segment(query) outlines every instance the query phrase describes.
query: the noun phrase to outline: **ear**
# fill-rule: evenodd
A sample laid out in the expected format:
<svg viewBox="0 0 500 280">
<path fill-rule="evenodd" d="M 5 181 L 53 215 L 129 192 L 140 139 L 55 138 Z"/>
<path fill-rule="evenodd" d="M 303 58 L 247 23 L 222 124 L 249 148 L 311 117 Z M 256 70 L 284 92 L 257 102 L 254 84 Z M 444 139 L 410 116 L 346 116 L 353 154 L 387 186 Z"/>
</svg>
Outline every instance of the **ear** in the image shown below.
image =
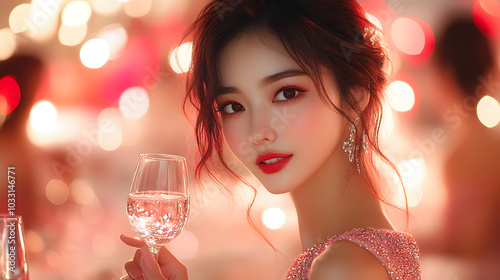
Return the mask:
<svg viewBox="0 0 500 280">
<path fill-rule="evenodd" d="M 368 104 L 370 99 L 370 95 L 367 89 L 360 87 L 356 87 L 352 89 L 351 88 L 351 93 L 355 99 L 359 106 L 362 111 L 365 109 Z"/>
</svg>

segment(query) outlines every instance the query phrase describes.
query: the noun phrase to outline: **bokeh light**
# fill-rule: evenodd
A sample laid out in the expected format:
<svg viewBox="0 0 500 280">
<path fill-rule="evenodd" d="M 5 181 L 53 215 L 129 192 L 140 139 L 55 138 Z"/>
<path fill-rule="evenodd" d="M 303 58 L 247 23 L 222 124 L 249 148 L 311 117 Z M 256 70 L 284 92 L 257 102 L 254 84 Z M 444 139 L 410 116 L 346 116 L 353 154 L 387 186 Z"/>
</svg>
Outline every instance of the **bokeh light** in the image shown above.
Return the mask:
<svg viewBox="0 0 500 280">
<path fill-rule="evenodd" d="M 97 123 L 99 131 L 99 137 L 97 137 L 97 142 L 101 148 L 107 151 L 111 151 L 115 150 L 120 147 L 123 141 L 123 134 L 121 128 L 122 117 L 119 110 L 115 108 L 104 108 L 100 113 L 97 119 Z"/>
<path fill-rule="evenodd" d="M 485 11 L 491 15 L 496 17 L 500 17 L 500 1 L 496 0 L 479 0 L 479 2 L 481 6 Z"/>
<path fill-rule="evenodd" d="M 482 124 L 489 128 L 495 127 L 500 121 L 500 105 L 497 100 L 490 96 L 485 96 L 478 102 L 476 111 L 479 119 Z"/>
<path fill-rule="evenodd" d="M 87 24 L 87 23 L 91 16 L 92 10 L 90 6 L 87 2 L 83 1 L 71 1 L 63 8 L 61 18 L 63 24 L 68 26 L 75 27 Z"/>
<path fill-rule="evenodd" d="M 119 102 L 119 108 L 121 113 L 124 118 L 132 120 L 141 118 L 146 114 L 149 108 L 149 97 L 146 91 L 143 87 L 131 87 L 124 91 L 120 97 Z"/>
<path fill-rule="evenodd" d="M 32 108 L 30 114 L 30 124 L 33 129 L 38 132 L 47 132 L 52 131 L 55 127 L 57 123 L 58 119 L 58 113 L 56 108 L 51 102 L 47 101 L 38 101 Z"/>
<path fill-rule="evenodd" d="M 100 112 L 98 116 L 97 121 L 98 126 L 102 128 L 107 129 L 107 127 L 119 127 L 121 126 L 122 118 L 121 114 L 119 110 L 115 108 L 105 108 Z"/>
<path fill-rule="evenodd" d="M 403 180 L 404 186 L 404 190 L 398 177 L 394 175 L 395 188 L 395 192 L 392 199 L 395 204 L 399 206 L 404 207 L 405 203 L 404 191 L 405 190 L 409 208 L 410 207 L 416 207 L 420 202 L 422 198 L 423 194 L 423 190 L 422 186 L 428 174 L 427 165 L 424 159 L 420 158 L 413 158 L 399 163 L 398 162 L 397 167 Z"/>
<path fill-rule="evenodd" d="M 4 29 L 0 29 L 0 60 L 4 60 L 7 59 L 12 56 L 16 49 L 17 45 L 16 39 L 15 35 L 10 28 L 2 28 Z"/>
<path fill-rule="evenodd" d="M 131 17 L 141 17 L 146 15 L 151 10 L 152 4 L 152 0 L 130 0 L 124 3 L 124 9 L 126 14 Z"/>
<path fill-rule="evenodd" d="M 169 59 L 170 65 L 174 72 L 178 73 L 179 74 L 184 73 L 188 71 L 191 64 L 193 43 L 191 42 L 187 42 L 174 49 L 174 50 L 171 54 Z"/>
<path fill-rule="evenodd" d="M 387 91 L 390 104 L 393 109 L 397 111 L 403 112 L 411 110 L 415 102 L 415 96 L 414 92 L 412 88 L 408 83 L 401 81 L 394 81 L 388 86 Z"/>
<path fill-rule="evenodd" d="M 490 37 L 495 40 L 498 40 L 500 37 L 500 1 L 496 0 L 485 0 L 483 1 L 479 0 L 475 0 L 472 11 L 474 21 L 478 29 L 484 34 Z"/>
<path fill-rule="evenodd" d="M 411 19 L 405 18 L 397 18 L 393 23 L 391 29 L 391 36 L 394 43 L 397 48 L 402 52 L 411 55 L 416 55 L 421 54 L 425 46 L 426 40 L 424 31 L 422 27 L 415 21 Z"/>
<path fill-rule="evenodd" d="M 123 135 L 121 130 L 120 127 L 113 126 L 112 129 L 106 130 L 102 130 L 101 128 L 102 135 L 103 136 L 97 139 L 98 144 L 103 150 L 108 151 L 113 151 L 117 149 L 121 146 L 123 139 Z"/>
<path fill-rule="evenodd" d="M 21 4 L 15 7 L 11 12 L 9 16 L 9 26 L 11 30 L 15 33 L 20 33 L 26 30 L 27 29 L 27 25 L 29 14 L 31 9 L 31 5 L 24 3 L 26 4 Z"/>
<path fill-rule="evenodd" d="M 71 26 L 63 24 L 64 25 L 61 25 L 59 29 L 58 36 L 59 42 L 63 45 L 70 46 L 74 46 L 80 44 L 83 40 L 87 34 L 87 24 L 83 24 L 78 26 Z"/>
<path fill-rule="evenodd" d="M 49 201 L 53 204 L 56 205 L 60 205 L 66 202 L 69 196 L 69 191 L 67 185 L 62 181 L 57 179 L 53 179 L 47 184 L 46 189 L 46 196 Z"/>
<path fill-rule="evenodd" d="M 58 17 L 61 11 L 62 1 L 56 0 L 33 0 L 31 4 L 31 8 L 29 16 L 27 23 L 27 33 L 30 37 L 32 39 L 40 42 L 44 42 L 49 40 L 57 30 L 58 24 Z"/>
<path fill-rule="evenodd" d="M 125 29 L 121 24 L 115 23 L 114 24 L 110 24 L 102 28 L 97 37 L 106 41 L 110 49 L 110 59 L 116 59 L 127 43 L 128 37 L 127 31 Z"/>
<path fill-rule="evenodd" d="M 283 210 L 277 207 L 272 207 L 265 210 L 262 215 L 262 221 L 267 228 L 272 229 L 277 229 L 282 228 L 286 221 L 286 216 Z"/>
<path fill-rule="evenodd" d="M 40 234 L 35 231 L 31 230 L 28 230 L 26 234 L 26 246 L 29 251 L 34 253 L 43 252 L 45 248 L 45 244 Z"/>
<path fill-rule="evenodd" d="M 101 67 L 109 60 L 110 54 L 110 48 L 105 40 L 96 38 L 97 39 L 92 39 L 86 42 L 82 47 L 80 53 L 80 57 L 81 61 L 86 67 L 95 69 Z"/>
<path fill-rule="evenodd" d="M 97 196 L 95 194 L 89 181 L 82 179 L 75 179 L 69 186 L 71 194 L 72 199 L 77 203 L 81 205 L 85 205 L 90 204 L 96 201 L 97 200 Z"/>
<path fill-rule="evenodd" d="M 18 105 L 20 101 L 21 97 L 21 91 L 19 86 L 15 78 L 15 77 L 8 75 L 0 78 L 0 115 L 6 115 L 12 112 Z"/>
<path fill-rule="evenodd" d="M 123 4 L 118 1 L 114 0 L 91 0 L 91 3 L 94 11 L 100 14 L 107 15 L 111 15 L 118 12 L 122 7 Z"/>
</svg>

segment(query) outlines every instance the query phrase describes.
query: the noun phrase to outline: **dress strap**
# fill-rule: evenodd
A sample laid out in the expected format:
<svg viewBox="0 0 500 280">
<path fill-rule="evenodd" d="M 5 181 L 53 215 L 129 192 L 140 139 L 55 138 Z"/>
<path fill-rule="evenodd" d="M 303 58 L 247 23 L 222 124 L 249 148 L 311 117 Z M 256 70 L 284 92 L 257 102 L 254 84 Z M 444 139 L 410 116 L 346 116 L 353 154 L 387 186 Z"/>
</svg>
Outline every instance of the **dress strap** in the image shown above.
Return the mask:
<svg viewBox="0 0 500 280">
<path fill-rule="evenodd" d="M 334 236 L 326 240 L 326 246 L 340 240 L 346 240 L 357 244 L 370 252 L 382 262 L 392 279 L 420 279 L 419 250 L 415 240 L 410 234 L 393 230 L 385 229 L 363 228 L 357 228 L 339 235 Z"/>
</svg>

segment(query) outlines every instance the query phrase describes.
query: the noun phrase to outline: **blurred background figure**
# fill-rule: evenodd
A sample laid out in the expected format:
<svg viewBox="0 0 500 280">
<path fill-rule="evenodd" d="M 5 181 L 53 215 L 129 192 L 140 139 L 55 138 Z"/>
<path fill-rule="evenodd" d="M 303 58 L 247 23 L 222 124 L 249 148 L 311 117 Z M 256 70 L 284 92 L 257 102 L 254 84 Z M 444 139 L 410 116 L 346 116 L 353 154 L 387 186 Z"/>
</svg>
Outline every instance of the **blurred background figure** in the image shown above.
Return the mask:
<svg viewBox="0 0 500 280">
<path fill-rule="evenodd" d="M 44 177 L 43 170 L 43 165 L 38 165 L 44 156 L 43 151 L 35 147 L 28 139 L 26 132 L 26 125 L 29 121 L 30 111 L 35 100 L 35 96 L 41 83 L 44 69 L 43 61 L 33 56 L 19 55 L 0 62 L 0 89 L 3 100 L 3 107 L 0 113 L 0 164 L 2 172 L 0 176 L 1 182 L 7 182 L 7 166 L 15 166 L 15 181 L 16 200 L 15 211 L 17 215 L 23 215 L 26 229 L 35 228 L 40 219 L 36 216 L 39 203 L 40 189 L 38 185 L 45 186 L 40 183 L 40 176 Z M 7 193 L 3 187 L 0 195 L 1 203 L 0 213 L 7 213 Z"/>
<path fill-rule="evenodd" d="M 430 246 L 423 249 L 428 252 L 432 251 L 465 262 L 470 268 L 471 279 L 498 279 L 500 272 L 500 203 L 500 134 L 488 126 L 488 119 L 492 113 L 480 107 L 482 102 L 487 102 L 500 91 L 500 80 L 492 44 L 478 29 L 472 18 L 462 17 L 450 21 L 445 27 L 441 36 L 437 37 L 433 63 L 435 68 L 433 74 L 435 83 L 432 97 L 434 108 L 441 117 L 448 136 L 447 154 L 443 160 L 443 180 L 447 190 L 447 200 L 445 204 L 442 227 Z"/>
</svg>

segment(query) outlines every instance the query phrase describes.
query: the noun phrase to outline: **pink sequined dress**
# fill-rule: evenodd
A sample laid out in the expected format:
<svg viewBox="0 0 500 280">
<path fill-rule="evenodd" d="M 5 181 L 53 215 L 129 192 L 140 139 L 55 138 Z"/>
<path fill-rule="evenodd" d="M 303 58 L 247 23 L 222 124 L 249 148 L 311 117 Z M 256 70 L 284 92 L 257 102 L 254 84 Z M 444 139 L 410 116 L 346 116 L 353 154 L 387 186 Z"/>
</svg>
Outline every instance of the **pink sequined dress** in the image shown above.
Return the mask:
<svg viewBox="0 0 500 280">
<path fill-rule="evenodd" d="M 311 266 L 315 258 L 321 254 L 329 244 L 342 240 L 353 242 L 364 248 L 370 252 L 380 260 L 387 270 L 392 280 L 420 280 L 419 250 L 413 237 L 407 233 L 385 229 L 363 228 L 357 228 L 338 235 L 333 236 L 322 242 L 317 244 L 303 252 L 296 260 L 288 272 L 286 279 L 304 280 L 308 279 Z"/>
</svg>

